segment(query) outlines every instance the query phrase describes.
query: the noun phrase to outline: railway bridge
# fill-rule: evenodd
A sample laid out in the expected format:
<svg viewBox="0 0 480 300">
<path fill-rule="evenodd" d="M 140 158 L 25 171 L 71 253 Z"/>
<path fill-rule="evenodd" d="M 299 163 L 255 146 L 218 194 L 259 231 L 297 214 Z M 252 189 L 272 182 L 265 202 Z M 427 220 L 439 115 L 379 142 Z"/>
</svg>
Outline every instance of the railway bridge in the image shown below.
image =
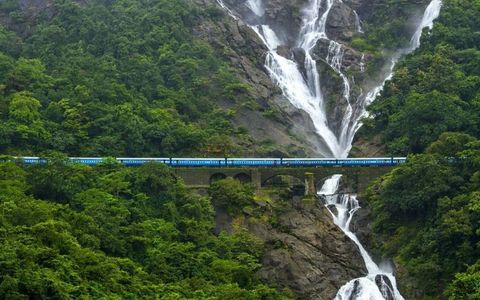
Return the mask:
<svg viewBox="0 0 480 300">
<path fill-rule="evenodd" d="M 258 168 L 173 168 L 177 176 L 183 179 L 185 183 L 188 187 L 197 189 L 208 188 L 211 182 L 215 180 L 230 177 L 237 179 L 243 182 L 251 182 L 255 187 L 257 191 L 266 186 L 280 176 L 286 176 L 295 178 L 305 186 L 305 191 L 306 195 L 312 195 L 316 193 L 317 188 L 321 187 L 326 178 L 336 174 L 342 174 L 344 182 L 349 186 L 353 188 L 353 192 L 357 192 L 365 190 L 371 181 L 389 172 L 394 166 L 366 166 L 344 167 L 282 167 L 270 168 L 266 167 Z"/>
<path fill-rule="evenodd" d="M 251 182 L 259 190 L 270 182 L 282 176 L 287 176 L 294 178 L 304 186 L 306 195 L 313 195 L 327 177 L 337 174 L 342 174 L 345 182 L 357 192 L 364 190 L 372 180 L 388 172 L 395 166 L 406 162 L 406 157 L 380 157 L 376 158 L 347 158 L 343 159 L 333 158 L 113 158 L 120 164 L 133 167 L 148 163 L 157 163 L 164 164 L 172 168 L 177 176 L 183 179 L 186 185 L 191 188 L 207 188 L 213 180 L 232 177 L 244 182 Z M 72 157 L 66 163 L 75 163 L 89 165 L 94 165 L 112 161 L 112 158 Z M 17 157 L 16 159 L 28 164 L 46 163 L 48 159 L 36 157 Z"/>
</svg>

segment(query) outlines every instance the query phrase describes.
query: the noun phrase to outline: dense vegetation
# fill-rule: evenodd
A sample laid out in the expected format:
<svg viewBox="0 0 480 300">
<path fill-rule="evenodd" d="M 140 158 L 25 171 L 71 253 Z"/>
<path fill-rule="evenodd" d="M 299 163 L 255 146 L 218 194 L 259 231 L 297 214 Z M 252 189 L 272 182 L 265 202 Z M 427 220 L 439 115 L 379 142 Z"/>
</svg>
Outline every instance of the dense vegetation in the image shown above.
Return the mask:
<svg viewBox="0 0 480 300">
<path fill-rule="evenodd" d="M 479 36 L 480 24 L 476 21 L 480 16 L 479 1 L 456 1 L 446 0 L 441 15 L 431 33 L 423 37 L 421 48 L 409 56 L 397 66 L 394 78 L 387 84 L 381 96 L 368 108 L 374 119 L 367 120 L 365 128 L 370 135 L 380 134 L 388 154 L 403 155 L 410 153 L 421 153 L 444 132 L 451 131 L 464 132 L 476 137 L 480 136 L 480 97 L 478 93 L 480 86 L 480 34 Z"/>
<path fill-rule="evenodd" d="M 408 45 L 413 32 L 416 27 L 415 20 L 420 19 L 422 13 L 430 1 L 426 0 L 414 1 L 396 1 L 374 0 L 368 2 L 364 9 L 369 11 L 363 22 L 363 29 L 365 33 L 363 36 L 358 36 L 353 39 L 353 46 L 361 50 L 367 50 L 371 52 L 380 52 L 385 49 L 396 51 Z"/>
<path fill-rule="evenodd" d="M 386 86 L 380 98 L 370 107 L 371 119 L 366 120 L 363 135 L 370 136 L 379 135 L 386 146 L 386 152 L 390 155 L 403 155 L 410 154 L 408 163 L 380 179 L 371 187 L 366 196 L 373 210 L 374 218 L 374 229 L 377 234 L 376 247 L 383 255 L 394 257 L 399 266 L 400 281 L 408 299 L 480 299 L 480 111 L 480 2 L 475 0 L 446 0 L 440 17 L 431 32 L 423 37 L 421 48 L 397 65 L 395 76 Z"/>
<path fill-rule="evenodd" d="M 190 1 L 147 0 L 91 1 L 55 0 L 52 7 L 43 9 L 35 6 L 20 8 L 21 0 L 0 1 L 0 18 L 6 26 L 0 26 L 0 121 L 3 125 L 0 129 L 0 153 L 17 154 L 37 154 L 53 149 L 72 155 L 99 156 L 149 156 L 192 155 L 202 153 L 209 149 L 222 148 L 234 133 L 238 139 L 246 138 L 244 132 L 236 130 L 230 122 L 228 114 L 217 106 L 218 99 L 229 101 L 244 101 L 247 86 L 236 79 L 221 55 L 222 49 L 214 49 L 194 36 L 193 31 L 202 18 L 217 18 L 218 11 L 207 8 L 199 8 Z"/>
<path fill-rule="evenodd" d="M 287 299 L 275 291 L 259 283 L 254 277 L 263 248 L 263 243 L 240 229 L 231 235 L 223 234 L 216 236 L 212 234 L 214 219 L 213 208 L 209 199 L 188 192 L 167 167 L 152 164 L 137 168 L 127 168 L 114 164 L 106 164 L 95 168 L 77 165 L 68 165 L 59 160 L 44 166 L 21 167 L 11 163 L 0 163 L 0 299 L 231 299 Z"/>
</svg>

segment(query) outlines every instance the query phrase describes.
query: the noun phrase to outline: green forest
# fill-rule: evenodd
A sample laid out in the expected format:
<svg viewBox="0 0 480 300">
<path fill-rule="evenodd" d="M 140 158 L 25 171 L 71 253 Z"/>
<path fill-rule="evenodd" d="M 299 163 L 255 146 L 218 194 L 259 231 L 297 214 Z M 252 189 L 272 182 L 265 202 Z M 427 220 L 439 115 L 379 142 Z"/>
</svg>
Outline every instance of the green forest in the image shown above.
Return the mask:
<svg viewBox="0 0 480 300">
<path fill-rule="evenodd" d="M 158 164 L 145 165 L 138 168 L 128 168 L 114 163 L 93 167 L 65 164 L 61 158 L 43 166 L 22 167 L 9 162 L 0 164 L 0 299 L 237 299 L 290 299 L 261 283 L 254 277 L 263 251 L 263 242 L 241 229 L 232 234 L 213 235 L 214 210 L 210 199 L 190 192 L 174 175 L 169 168 Z M 241 193 L 249 195 L 247 189 Z"/>
<path fill-rule="evenodd" d="M 53 150 L 73 156 L 185 156 L 203 154 L 208 147 L 226 143 L 235 135 L 239 141 L 249 137 L 231 125 L 228 113 L 218 107 L 217 100 L 224 99 L 234 103 L 244 101 L 247 86 L 236 79 L 232 70 L 222 57 L 223 48 L 216 50 L 193 35 L 193 29 L 202 18 L 218 18 L 218 10 L 201 8 L 186 0 L 172 1 L 102 0 L 83 5 L 71 0 L 55 0 L 55 16 L 28 17 L 19 7 L 18 0 L 0 1 L 0 16 L 7 15 L 11 26 L 0 26 L 0 120 L 5 126 L 0 127 L 0 154 L 37 155 Z"/>
<path fill-rule="evenodd" d="M 400 62 L 391 81 L 387 83 L 382 94 L 369 108 L 371 117 L 366 120 L 361 135 L 371 137 L 379 135 L 388 155 L 409 155 L 407 164 L 396 169 L 373 184 L 365 195 L 374 216 L 373 224 L 377 253 L 386 257 L 394 257 L 399 268 L 400 281 L 408 292 L 406 299 L 480 299 L 480 48 L 480 2 L 475 0 L 449 0 L 444 2 L 441 14 L 431 31 L 422 37 L 422 44 L 420 48 Z"/>
</svg>

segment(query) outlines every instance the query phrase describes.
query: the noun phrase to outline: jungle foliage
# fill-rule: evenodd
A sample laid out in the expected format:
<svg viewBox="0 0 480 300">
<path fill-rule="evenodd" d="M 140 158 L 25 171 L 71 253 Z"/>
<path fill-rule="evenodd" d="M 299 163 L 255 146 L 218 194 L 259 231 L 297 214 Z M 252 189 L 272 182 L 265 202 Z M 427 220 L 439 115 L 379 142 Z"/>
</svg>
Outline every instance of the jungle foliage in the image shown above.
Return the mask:
<svg viewBox="0 0 480 300">
<path fill-rule="evenodd" d="M 386 85 L 381 95 L 369 108 L 371 118 L 365 120 L 363 135 L 380 135 L 388 153 L 394 155 L 405 155 L 411 153 L 421 153 L 444 132 L 464 132 L 476 137 L 480 137 L 480 34 L 480 25 L 477 21 L 480 17 L 480 2 L 472 0 L 466 1 L 446 0 L 443 5 L 442 11 L 432 31 L 425 30 L 420 48 L 398 64 L 393 78 Z"/>
<path fill-rule="evenodd" d="M 33 13 L 34 7 L 20 8 L 21 1 L 0 1 L 0 16 L 6 25 L 0 27 L 0 121 L 3 125 L 0 129 L 0 153 L 21 155 L 36 154 L 52 149 L 74 156 L 186 156 L 202 153 L 208 148 L 215 148 L 218 140 L 226 141 L 235 132 L 241 139 L 242 135 L 230 122 L 228 113 L 217 107 L 218 100 L 235 101 L 245 99 L 248 86 L 236 79 L 222 55 L 223 49 L 215 49 L 195 36 L 193 30 L 203 18 L 215 18 L 215 10 L 198 7 L 190 1 L 145 0 L 93 1 L 55 0 L 50 8 Z"/>
<path fill-rule="evenodd" d="M 0 299 L 288 299 L 275 290 L 261 284 L 253 274 L 261 266 L 259 262 L 263 249 L 263 242 L 240 229 L 231 234 L 213 235 L 214 211 L 209 199 L 189 192 L 181 182 L 177 180 L 169 168 L 158 164 L 150 164 L 137 168 L 128 168 L 115 164 L 106 164 L 95 167 L 67 164 L 62 160 L 55 160 L 46 165 L 23 167 L 10 162 L 0 163 Z"/>
<path fill-rule="evenodd" d="M 475 0 L 444 0 L 441 15 L 431 31 L 425 30 L 421 47 L 398 64 L 395 74 L 378 99 L 369 107 L 371 118 L 366 120 L 362 135 L 368 136 L 380 135 L 389 155 L 409 155 L 408 162 L 375 182 L 365 195 L 374 215 L 374 228 L 378 253 L 395 259 L 399 266 L 400 285 L 408 299 L 480 299 L 479 271 L 480 257 L 480 54 L 480 2 Z"/>
</svg>

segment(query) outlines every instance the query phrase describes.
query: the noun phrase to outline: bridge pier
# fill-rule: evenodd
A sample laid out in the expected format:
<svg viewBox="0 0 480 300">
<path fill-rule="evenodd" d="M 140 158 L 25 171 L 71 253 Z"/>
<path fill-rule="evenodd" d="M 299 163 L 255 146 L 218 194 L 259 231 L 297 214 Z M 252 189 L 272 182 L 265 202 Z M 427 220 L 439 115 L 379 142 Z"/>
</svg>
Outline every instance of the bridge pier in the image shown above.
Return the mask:
<svg viewBox="0 0 480 300">
<path fill-rule="evenodd" d="M 305 196 L 312 196 L 316 194 L 316 190 L 315 183 L 314 173 L 306 172 L 305 175 Z"/>
<path fill-rule="evenodd" d="M 253 169 L 251 172 L 251 179 L 253 186 L 254 184 L 256 194 L 258 194 L 260 191 L 262 187 L 262 177 L 260 171 L 257 169 Z"/>
</svg>

